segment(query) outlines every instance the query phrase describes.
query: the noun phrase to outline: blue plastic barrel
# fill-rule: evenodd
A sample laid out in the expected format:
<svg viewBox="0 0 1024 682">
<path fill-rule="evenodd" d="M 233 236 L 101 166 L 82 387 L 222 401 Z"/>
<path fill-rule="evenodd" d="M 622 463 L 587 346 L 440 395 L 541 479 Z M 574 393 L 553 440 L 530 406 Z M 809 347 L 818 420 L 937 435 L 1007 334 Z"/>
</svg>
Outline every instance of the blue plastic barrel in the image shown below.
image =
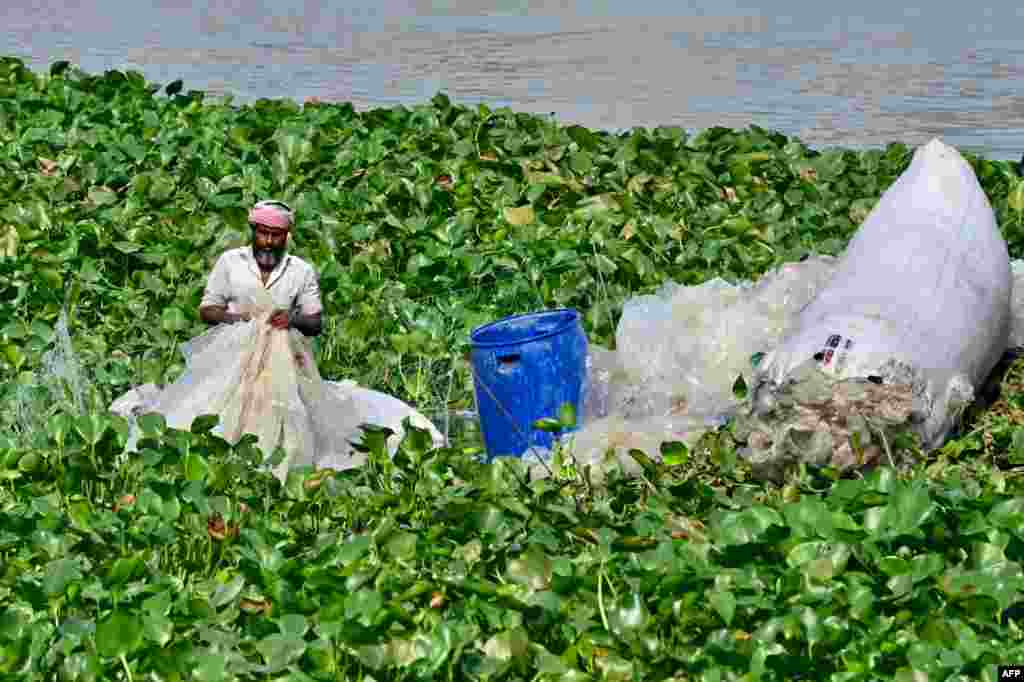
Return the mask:
<svg viewBox="0 0 1024 682">
<path fill-rule="evenodd" d="M 534 428 L 533 423 L 540 418 L 558 418 L 561 405 L 571 403 L 579 417 L 586 369 L 587 341 L 577 310 L 559 309 L 509 317 L 474 329 L 471 335 L 471 364 L 473 369 L 475 395 L 481 430 L 489 459 L 499 456 L 521 456 L 531 447 L 552 448 L 555 434 Z"/>
</svg>

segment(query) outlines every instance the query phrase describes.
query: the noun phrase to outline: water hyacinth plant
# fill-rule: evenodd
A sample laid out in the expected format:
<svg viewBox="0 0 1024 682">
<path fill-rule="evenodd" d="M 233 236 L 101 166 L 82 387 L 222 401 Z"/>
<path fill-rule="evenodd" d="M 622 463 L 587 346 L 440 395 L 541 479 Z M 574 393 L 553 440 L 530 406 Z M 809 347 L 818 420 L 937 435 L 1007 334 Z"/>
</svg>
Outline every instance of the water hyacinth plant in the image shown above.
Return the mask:
<svg viewBox="0 0 1024 682">
<path fill-rule="evenodd" d="M 456 105 L 440 94 L 424 105 L 357 112 L 349 104 L 212 101 L 176 82 L 162 88 L 131 72 L 85 73 L 63 62 L 40 74 L 9 58 L 0 59 L 0 390 L 6 405 L 0 442 L 0 672 L 12 679 L 125 680 L 995 680 L 996 664 L 1024 661 L 1021 613 L 1024 507 L 1021 501 L 1021 365 L 1008 368 L 1001 397 L 941 452 L 909 470 L 882 468 L 862 478 L 839 479 L 827 471 L 798 471 L 781 487 L 753 482 L 727 426 L 692 447 L 670 446 L 659 464 L 637 452 L 644 475 L 630 479 L 612 472 L 599 486 L 570 465 L 539 481 L 517 460 L 481 464 L 463 443 L 431 450 L 429 435 L 411 428 L 395 458 L 386 456 L 386 430 L 366 430 L 367 466 L 341 474 L 296 469 L 283 484 L 264 471 L 251 437 L 232 446 L 213 433 L 217 418 L 199 418 L 190 431 L 171 430 L 156 416 L 142 417 L 138 453 L 127 454 L 128 423 L 105 410 L 113 398 L 139 383 L 172 381 L 182 370 L 179 346 L 204 328 L 195 313 L 210 265 L 219 252 L 248 238 L 244 212 L 256 199 L 279 196 L 297 209 L 294 248 L 320 271 L 327 327 L 319 349 L 320 372 L 394 394 L 429 413 L 472 407 L 472 383 L 465 357 L 470 328 L 506 315 L 562 305 L 578 308 L 591 341 L 610 346 L 621 302 L 671 279 L 693 285 L 715 276 L 746 280 L 810 252 L 838 254 L 882 192 L 905 168 L 913 151 L 898 144 L 870 151 L 810 150 L 800 141 L 763 129 L 687 131 L 665 128 L 609 134 L 517 112 Z M 1024 253 L 1024 186 L 1013 164 L 970 157 L 1016 259 Z"/>
</svg>

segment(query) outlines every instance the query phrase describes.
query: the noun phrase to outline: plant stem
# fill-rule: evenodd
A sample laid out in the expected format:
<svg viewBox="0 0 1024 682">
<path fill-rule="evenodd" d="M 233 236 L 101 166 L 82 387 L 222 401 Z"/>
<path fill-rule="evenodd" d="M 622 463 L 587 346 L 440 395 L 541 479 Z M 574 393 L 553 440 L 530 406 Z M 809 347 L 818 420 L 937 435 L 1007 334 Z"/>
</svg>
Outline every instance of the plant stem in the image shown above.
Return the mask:
<svg viewBox="0 0 1024 682">
<path fill-rule="evenodd" d="M 128 682 L 133 682 L 133 678 L 130 667 L 128 664 L 124 654 L 122 653 L 119 658 L 124 668 L 128 678 Z"/>
<path fill-rule="evenodd" d="M 604 605 L 602 585 L 605 577 L 604 567 L 604 563 L 603 561 L 598 577 L 598 604 L 603 626 L 608 633 L 610 629 Z"/>
</svg>

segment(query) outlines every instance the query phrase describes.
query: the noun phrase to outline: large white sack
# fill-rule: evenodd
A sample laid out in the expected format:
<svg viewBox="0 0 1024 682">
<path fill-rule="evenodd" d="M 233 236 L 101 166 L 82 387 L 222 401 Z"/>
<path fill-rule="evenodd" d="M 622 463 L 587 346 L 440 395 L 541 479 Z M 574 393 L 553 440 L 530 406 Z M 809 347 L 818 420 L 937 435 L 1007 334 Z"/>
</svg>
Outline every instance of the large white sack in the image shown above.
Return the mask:
<svg viewBox="0 0 1024 682">
<path fill-rule="evenodd" d="M 1011 278 L 1007 246 L 998 229 L 991 207 L 968 162 L 954 149 L 935 139 L 917 151 L 908 169 L 887 189 L 849 244 L 829 282 L 797 316 L 791 332 L 760 364 L 754 405 L 759 412 L 770 410 L 773 393 L 801 363 L 816 357 L 819 368 L 839 378 L 877 376 L 887 383 L 912 385 L 914 398 L 913 421 L 926 449 L 940 445 L 1008 345 L 1010 322 Z"/>
</svg>

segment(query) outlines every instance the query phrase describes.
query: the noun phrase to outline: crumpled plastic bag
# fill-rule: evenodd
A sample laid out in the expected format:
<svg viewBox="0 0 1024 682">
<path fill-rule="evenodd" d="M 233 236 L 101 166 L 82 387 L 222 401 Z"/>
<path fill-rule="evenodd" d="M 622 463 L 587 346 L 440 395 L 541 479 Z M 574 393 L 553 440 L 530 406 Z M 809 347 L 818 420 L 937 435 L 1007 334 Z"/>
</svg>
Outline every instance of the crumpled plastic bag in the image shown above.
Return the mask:
<svg viewBox="0 0 1024 682">
<path fill-rule="evenodd" d="M 738 404 L 731 387 L 740 374 L 749 382 L 752 377 L 751 357 L 776 345 L 798 311 L 805 307 L 832 274 L 835 258 L 821 256 L 798 263 L 787 264 L 770 272 L 755 283 L 743 281 L 733 285 L 718 277 L 695 287 L 668 282 L 656 294 L 627 300 L 616 333 L 617 359 L 624 376 L 610 387 L 609 413 L 629 417 L 678 414 L 717 416 L 729 413 Z"/>
<path fill-rule="evenodd" d="M 801 463 L 813 466 L 831 466 L 841 470 L 867 467 L 881 463 L 897 465 L 891 445 L 901 434 L 909 435 L 913 428 L 912 418 L 915 388 L 907 384 L 882 385 L 865 378 L 840 378 L 820 370 L 816 362 L 812 359 L 790 373 L 789 381 L 771 396 L 772 404 L 758 411 L 743 411 L 735 417 L 734 432 L 738 440 L 747 443 L 741 454 L 751 465 L 754 474 L 762 478 L 780 480 L 787 468 Z"/>
<path fill-rule="evenodd" d="M 305 465 L 343 470 L 363 464 L 365 456 L 350 445 L 361 438 L 360 424 L 383 421 L 400 435 L 402 418 L 409 415 L 417 426 L 429 429 L 436 445 L 443 445 L 443 438 L 430 422 L 400 401 L 359 387 L 352 382 L 334 384 L 321 380 L 308 338 L 295 329 L 277 330 L 268 323 L 275 310 L 268 293 L 260 288 L 249 293 L 239 310 L 251 314 L 251 321 L 216 326 L 182 346 L 187 368 L 178 380 L 161 390 L 149 385 L 135 389 L 111 404 L 111 409 L 130 417 L 151 411 L 161 414 L 171 428 L 188 429 L 197 416 L 214 413 L 221 418 L 215 432 L 232 444 L 248 433 L 256 435 L 258 446 L 268 458 L 280 446 L 286 456 L 273 472 L 283 481 L 291 467 Z M 136 435 L 134 431 L 128 447 L 133 449 Z M 397 416 L 399 429 L 393 425 Z"/>
<path fill-rule="evenodd" d="M 588 423 L 580 430 L 564 438 L 563 445 L 571 453 L 576 468 L 581 471 L 587 466 L 591 466 L 590 481 L 601 484 L 610 468 L 619 467 L 625 474 L 633 476 L 641 474 L 641 466 L 628 451 L 638 449 L 655 462 L 661 460 L 661 446 L 667 442 L 682 442 L 692 448 L 704 433 L 714 426 L 702 417 L 672 416 L 654 416 L 627 418 L 620 416 L 607 416 Z M 539 474 L 543 473 L 538 467 L 533 468 Z"/>
<path fill-rule="evenodd" d="M 583 385 L 581 403 L 580 423 L 585 424 L 608 415 L 611 409 L 611 390 L 614 385 L 619 385 L 622 380 L 622 370 L 615 352 L 594 344 L 588 344 L 588 351 L 586 363 L 586 374 Z"/>
<path fill-rule="evenodd" d="M 616 460 L 626 472 L 636 472 L 636 465 L 628 450 L 636 447 L 657 461 L 662 443 L 680 441 L 693 446 L 704 433 L 725 423 L 743 403 L 732 391 L 738 375 L 748 382 L 753 381 L 752 357 L 771 349 L 788 329 L 797 312 L 809 302 L 831 274 L 836 258 L 825 255 L 784 265 L 764 275 L 759 281 L 731 284 L 718 278 L 693 287 L 669 282 L 655 294 L 637 297 L 626 302 L 616 333 L 617 350 L 612 351 L 590 343 L 580 431 L 563 441 L 579 468 L 590 464 L 593 472 L 602 472 Z"/>
</svg>

